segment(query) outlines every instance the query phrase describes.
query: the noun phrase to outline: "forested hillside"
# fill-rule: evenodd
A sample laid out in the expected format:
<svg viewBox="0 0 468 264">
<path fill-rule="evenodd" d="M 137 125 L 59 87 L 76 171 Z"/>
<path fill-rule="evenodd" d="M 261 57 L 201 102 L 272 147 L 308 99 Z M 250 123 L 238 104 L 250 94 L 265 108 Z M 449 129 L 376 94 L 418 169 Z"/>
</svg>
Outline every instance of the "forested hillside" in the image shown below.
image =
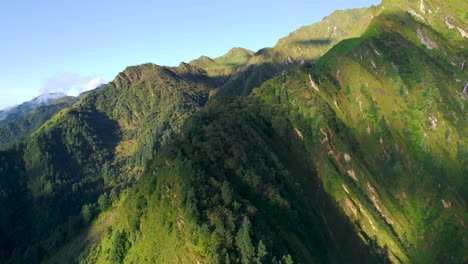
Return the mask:
<svg viewBox="0 0 468 264">
<path fill-rule="evenodd" d="M 13 252 L 13 261 L 34 263 L 51 253 L 53 249 L 65 240 L 73 236 L 97 211 L 95 205 L 101 193 L 112 190 L 117 193 L 122 189 L 130 186 L 141 173 L 141 167 L 162 145 L 179 133 L 179 128 L 187 117 L 207 101 L 210 88 L 214 84 L 204 71 L 194 67 L 183 65 L 177 68 L 160 67 L 153 64 L 146 64 L 140 66 L 130 67 L 116 77 L 114 81 L 102 88 L 87 95 L 72 107 L 62 110 L 35 132 L 24 142 L 2 152 L 0 200 L 4 213 L 0 217 L 3 224 L 0 227 L 1 258 L 5 259 Z"/>
<path fill-rule="evenodd" d="M 351 263 L 373 263 L 385 260 L 385 253 L 375 245 L 368 246 L 359 238 L 348 221 L 326 194 L 321 185 L 311 158 L 287 120 L 255 100 L 230 99 L 226 100 L 215 100 L 189 120 L 183 128 L 183 136 L 167 147 L 150 163 L 141 179 L 116 206 L 113 225 L 108 227 L 100 243 L 92 247 L 86 257 L 82 258 L 83 263 L 106 263 L 110 260 L 144 263 L 190 263 L 198 261 L 212 263 L 237 262 L 248 263 L 292 263 L 293 259 L 305 263 L 339 262 L 347 261 Z"/>
<path fill-rule="evenodd" d="M 12 144 L 20 140 L 25 138 L 31 134 L 41 126 L 54 115 L 63 109 L 69 107 L 79 100 L 79 98 L 73 97 L 64 97 L 42 106 L 40 106 L 27 113 L 11 119 L 5 119 L 0 122 L 0 149 L 3 149 Z"/>
<path fill-rule="evenodd" d="M 459 80 L 467 77 L 458 65 L 466 55 L 466 49 L 459 53 L 466 41 L 461 38 L 448 40 L 397 7 L 385 10 L 373 20 L 364 36 L 339 43 L 314 65 L 308 64 L 288 70 L 255 90 L 250 100 L 214 100 L 199 114 L 194 115 L 187 124 L 184 136 L 152 162 L 139 184 L 116 209 L 118 227 L 109 229 L 105 238 L 81 258 L 84 263 L 104 262 L 117 254 L 115 248 L 125 248 L 117 258 L 123 262 L 168 262 L 251 263 L 257 260 L 261 263 L 326 263 L 382 263 L 387 261 L 397 263 L 463 263 L 465 259 L 465 186 L 467 141 L 462 138 L 467 132 L 463 109 L 466 105 Z M 174 243 L 159 244 L 159 236 Z M 126 237 L 120 244 L 113 238 L 118 235 Z M 144 247 L 156 248 L 158 251 L 144 251 Z M 429 42 L 439 48 L 428 47 Z"/>
<path fill-rule="evenodd" d="M 466 244 L 468 152 L 467 99 L 462 90 L 468 80 L 464 63 L 468 56 L 467 16 L 468 4 L 463 1 L 424 0 L 416 2 L 385 0 L 380 6 L 336 12 L 313 25 L 302 28 L 281 39 L 275 47 L 253 52 L 236 47 L 220 58 L 203 57 L 175 67 L 158 66 L 150 63 L 129 67 L 103 88 L 89 93 L 72 106 L 61 110 L 24 140 L 0 152 L 0 263 L 266 263 L 281 264 L 304 263 L 467 263 Z"/>
</svg>

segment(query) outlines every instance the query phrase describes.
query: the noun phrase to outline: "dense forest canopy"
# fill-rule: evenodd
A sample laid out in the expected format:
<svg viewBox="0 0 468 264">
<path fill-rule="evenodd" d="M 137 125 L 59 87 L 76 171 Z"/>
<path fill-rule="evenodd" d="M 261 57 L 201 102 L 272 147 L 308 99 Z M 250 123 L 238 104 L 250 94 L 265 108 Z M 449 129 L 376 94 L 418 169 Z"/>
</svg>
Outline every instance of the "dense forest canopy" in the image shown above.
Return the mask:
<svg viewBox="0 0 468 264">
<path fill-rule="evenodd" d="M 276 46 L 255 52 L 236 47 L 220 58 L 201 57 L 173 68 L 149 63 L 128 67 L 111 82 L 78 98 L 66 97 L 36 108 L 0 124 L 0 263 L 266 263 L 281 264 L 304 263 L 466 263 L 466 178 L 468 174 L 467 99 L 461 91 L 468 80 L 463 64 L 468 55 L 466 2 L 427 0 L 419 2 L 386 0 L 379 6 L 335 12 L 318 23 L 301 28 L 279 41 Z"/>
</svg>

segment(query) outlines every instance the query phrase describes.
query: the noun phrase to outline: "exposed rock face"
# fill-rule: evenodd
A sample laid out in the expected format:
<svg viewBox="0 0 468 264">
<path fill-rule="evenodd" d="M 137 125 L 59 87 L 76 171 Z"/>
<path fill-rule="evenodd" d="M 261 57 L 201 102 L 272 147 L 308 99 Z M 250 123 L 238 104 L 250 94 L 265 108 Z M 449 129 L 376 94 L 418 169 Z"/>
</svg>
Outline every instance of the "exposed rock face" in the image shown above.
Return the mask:
<svg viewBox="0 0 468 264">
<path fill-rule="evenodd" d="M 313 80 L 310 74 L 309 73 L 309 78 L 310 84 L 318 93 L 319 89 L 317 85 Z"/>
<path fill-rule="evenodd" d="M 439 49 L 439 46 L 433 41 L 428 38 L 421 29 L 418 28 L 416 32 L 416 34 L 421 41 L 423 45 L 425 45 L 428 49 L 432 50 L 433 49 Z"/>
<path fill-rule="evenodd" d="M 435 114 L 430 113 L 428 117 L 430 122 L 430 129 L 434 130 L 435 129 L 437 128 L 438 119 L 433 115 Z"/>
</svg>

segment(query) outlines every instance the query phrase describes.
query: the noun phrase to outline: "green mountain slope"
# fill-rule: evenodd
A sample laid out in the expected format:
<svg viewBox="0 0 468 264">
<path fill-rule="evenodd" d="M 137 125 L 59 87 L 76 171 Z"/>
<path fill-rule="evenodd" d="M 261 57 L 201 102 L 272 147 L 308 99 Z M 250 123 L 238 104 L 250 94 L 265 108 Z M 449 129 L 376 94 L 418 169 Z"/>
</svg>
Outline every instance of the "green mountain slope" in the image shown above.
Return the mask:
<svg viewBox="0 0 468 264">
<path fill-rule="evenodd" d="M 214 59 L 205 56 L 201 56 L 200 58 L 190 61 L 189 65 L 201 68 L 206 71 L 209 76 L 217 80 L 217 88 L 227 83 L 232 76 L 236 72 L 254 56 L 254 52 L 241 48 L 232 48 L 229 52 L 222 56 Z"/>
<path fill-rule="evenodd" d="M 93 211 L 95 202 L 101 193 L 115 189 L 119 190 L 131 184 L 140 175 L 139 168 L 163 145 L 170 141 L 179 131 L 181 125 L 187 117 L 207 101 L 210 88 L 213 85 L 203 70 L 185 65 L 175 68 L 161 67 L 150 63 L 128 68 L 117 76 L 115 80 L 101 89 L 88 94 L 72 107 L 62 110 L 33 134 L 23 143 L 1 154 L 17 158 L 13 161 L 7 161 L 0 171 L 0 176 L 2 180 L 0 202 L 4 213 L 0 216 L 2 223 L 0 229 L 1 259 L 7 259 L 14 248 L 13 259 L 20 262 L 34 263 L 51 253 L 62 241 L 74 235 L 83 222 L 89 221 L 81 211 Z M 24 226 L 20 231 L 9 226 Z M 19 217 L 23 222 L 16 222 Z"/>
<path fill-rule="evenodd" d="M 241 48 L 233 48 L 226 54 L 220 57 L 214 59 L 214 60 L 217 64 L 227 66 L 234 67 L 247 63 L 250 58 L 254 55 L 254 52 Z"/>
<path fill-rule="evenodd" d="M 27 114 L 36 108 L 42 106 L 46 105 L 58 99 L 66 97 L 66 95 L 61 93 L 46 93 L 35 98 L 29 101 L 27 101 L 19 105 L 12 107 L 6 109 L 0 110 L 0 123 L 12 121 L 18 118 Z"/>
<path fill-rule="evenodd" d="M 303 27 L 293 32 L 288 36 L 279 40 L 277 44 L 272 48 L 266 48 L 259 51 L 246 63 L 240 66 L 228 82 L 219 88 L 216 94 L 218 96 L 236 96 L 240 95 L 245 96 L 249 94 L 253 88 L 260 86 L 263 82 L 273 77 L 283 70 L 289 68 L 308 62 L 315 61 L 328 51 L 334 45 L 343 39 L 360 36 L 366 29 L 374 15 L 378 14 L 380 9 L 376 7 L 355 9 L 340 11 L 336 11 L 319 22 L 308 26 Z"/>
<path fill-rule="evenodd" d="M 409 14 L 397 9 L 388 9 L 373 21 L 368 32 L 361 38 L 346 40 L 337 45 L 313 66 L 300 67 L 268 82 L 256 92 L 265 102 L 283 110 L 303 138 L 306 148 L 311 152 L 325 188 L 367 237 L 376 237 L 378 245 L 387 247 L 393 262 L 410 263 L 463 263 L 466 259 L 464 240 L 467 234 L 464 226 L 467 219 L 466 208 L 467 142 L 463 135 L 467 134 L 465 117 L 466 101 L 462 98 L 460 78 L 466 82 L 466 76 L 453 61 L 460 62 L 466 57 L 466 49 L 461 51 L 452 46 L 431 28 L 414 20 Z M 429 49 L 424 42 L 429 39 L 437 45 L 439 49 Z M 425 37 L 420 39 L 422 31 Z"/>
<path fill-rule="evenodd" d="M 233 263 L 250 263 L 263 251 L 254 246 L 261 240 L 268 253 L 261 263 L 269 263 L 288 254 L 298 263 L 384 262 L 386 255 L 392 263 L 465 263 L 466 181 L 464 177 L 468 172 L 466 156 L 468 142 L 462 136 L 467 134 L 465 114 L 466 100 L 462 98 L 459 79 L 466 81 L 466 75 L 458 65 L 467 53 L 432 29 L 401 9 L 387 8 L 370 23 L 369 29 L 362 37 L 343 41 L 330 50 L 315 66 L 309 64 L 289 70 L 261 86 L 252 96 L 262 101 L 216 100 L 189 121 L 183 138 L 155 159 L 140 182 L 116 210 L 116 224 L 98 244 L 92 243 L 82 258 L 83 263 L 103 263 L 115 257 L 116 248 L 122 248 L 117 259 L 123 263 L 135 261 L 140 262 L 212 263 L 225 262 L 225 255 Z"/>
<path fill-rule="evenodd" d="M 222 263 L 229 261 L 233 263 L 279 263 L 288 263 L 292 260 L 301 263 L 374 263 L 385 260 L 384 252 L 377 247 L 372 248 L 364 244 L 348 221 L 327 196 L 321 186 L 311 159 L 285 118 L 275 118 L 268 108 L 264 108 L 255 100 L 216 100 L 193 116 L 183 129 L 183 136 L 164 150 L 153 160 L 140 180 L 126 195 L 113 211 L 113 225 L 109 226 L 98 244 L 92 245 L 81 256 L 81 263 Z M 50 263 L 68 260 L 55 258 Z M 95 226 L 103 225 L 100 221 L 96 221 Z M 89 236 L 94 237 L 92 227 Z"/>
<path fill-rule="evenodd" d="M 335 12 L 329 16 L 325 17 L 322 21 L 309 26 L 303 27 L 293 32 L 288 36 L 282 39 L 272 48 L 266 48 L 254 53 L 251 51 L 240 48 L 233 48 L 226 54 L 218 58 L 213 59 L 203 56 L 188 63 L 191 65 L 202 68 L 212 77 L 218 77 L 222 81 L 218 88 L 213 94 L 219 97 L 224 96 L 228 96 L 249 95 L 252 89 L 259 86 L 265 81 L 273 77 L 283 70 L 307 62 L 314 61 L 324 54 L 334 45 L 343 39 L 353 37 L 357 37 L 364 32 L 374 15 L 377 14 L 379 9 L 375 7 L 365 9 L 356 9 L 340 11 Z"/>
<path fill-rule="evenodd" d="M 4 148 L 8 145 L 10 145 L 20 140 L 25 138 L 36 130 L 54 115 L 63 109 L 69 107 L 79 100 L 75 97 L 65 97 L 54 101 L 44 106 L 40 106 L 34 109 L 30 112 L 19 117 L 13 120 L 4 120 L 0 122 L 0 149 Z"/>
<path fill-rule="evenodd" d="M 87 94 L 76 104 L 57 113 L 24 141 L 0 153 L 0 262 L 29 263 L 389 263 L 466 263 L 466 185 L 468 144 L 466 111 L 467 99 L 461 91 L 468 79 L 463 63 L 468 57 L 468 41 L 463 32 L 467 22 L 466 3 L 457 0 L 408 2 L 387 0 L 377 7 L 337 12 L 315 25 L 300 29 L 270 48 L 254 53 L 237 47 L 218 59 L 203 57 L 178 67 L 163 67 L 151 64 L 129 67 L 102 89 Z M 250 95 L 245 98 L 218 98 L 226 96 Z"/>
<path fill-rule="evenodd" d="M 453 45 L 463 49 L 463 40 L 468 38 L 467 25 L 468 16 L 466 12 L 468 8 L 466 1 L 438 1 L 434 0 L 406 1 L 388 0 L 379 5 L 366 8 L 336 11 L 319 22 L 299 29 L 293 32 L 288 36 L 279 40 L 274 47 L 260 50 L 246 63 L 239 66 L 227 82 L 217 89 L 216 96 L 244 96 L 249 95 L 252 89 L 259 86 L 265 81 L 275 76 L 283 70 L 308 62 L 316 61 L 332 47 L 343 39 L 358 37 L 366 31 L 372 19 L 377 16 L 384 10 L 396 7 L 411 14 L 414 18 L 423 23 L 430 25 L 432 29 L 442 36 Z"/>
</svg>

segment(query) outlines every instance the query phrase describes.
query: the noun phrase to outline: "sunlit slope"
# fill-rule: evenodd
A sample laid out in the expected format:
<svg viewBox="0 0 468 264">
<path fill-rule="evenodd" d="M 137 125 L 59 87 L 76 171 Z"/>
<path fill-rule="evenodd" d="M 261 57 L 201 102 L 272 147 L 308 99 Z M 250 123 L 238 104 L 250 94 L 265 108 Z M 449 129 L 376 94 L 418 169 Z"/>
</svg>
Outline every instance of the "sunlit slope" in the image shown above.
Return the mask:
<svg viewBox="0 0 468 264">
<path fill-rule="evenodd" d="M 301 138 L 297 135 L 286 119 L 252 99 L 216 100 L 191 118 L 184 127 L 183 136 L 164 150 L 150 163 L 141 179 L 126 195 L 122 202 L 108 213 L 113 215 L 114 221 L 97 243 L 90 242 L 80 258 L 82 263 L 281 263 L 385 263 L 385 251 L 373 243 L 366 245 L 350 222 L 323 190 L 312 158 L 302 145 Z M 93 226 L 87 236 L 94 237 Z M 95 226 L 101 225 L 101 221 L 96 221 Z"/>
<path fill-rule="evenodd" d="M 290 70 L 266 83 L 255 92 L 254 96 L 262 98 L 266 104 L 282 109 L 304 140 L 304 144 L 311 154 L 325 188 L 360 229 L 364 239 L 375 237 L 379 245 L 386 247 L 393 262 L 410 263 L 461 263 L 465 262 L 466 214 L 467 139 L 466 100 L 460 92 L 468 78 L 459 65 L 466 56 L 466 48 L 460 49 L 431 28 L 413 19 L 411 15 L 399 9 L 389 9 L 373 20 L 369 29 L 362 37 L 343 41 L 337 45 L 318 61 L 317 66 L 309 65 Z"/>
</svg>

